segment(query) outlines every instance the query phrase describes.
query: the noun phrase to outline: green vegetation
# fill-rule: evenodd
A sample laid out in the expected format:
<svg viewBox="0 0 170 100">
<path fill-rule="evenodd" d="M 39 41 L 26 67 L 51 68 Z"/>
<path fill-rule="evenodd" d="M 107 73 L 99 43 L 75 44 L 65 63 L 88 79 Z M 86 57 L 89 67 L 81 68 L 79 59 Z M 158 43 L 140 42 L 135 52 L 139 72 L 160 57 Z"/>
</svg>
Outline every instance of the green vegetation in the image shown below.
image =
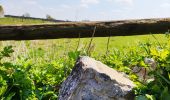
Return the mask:
<svg viewBox="0 0 170 100">
<path fill-rule="evenodd" d="M 53 23 L 55 22 L 51 22 L 35 19 L 37 20 L 33 19 L 29 19 L 19 18 L 7 17 L 3 17 L 5 18 L 0 18 L 0 25 L 16 25 L 25 24 L 23 25 L 32 24 L 42 24 L 49 23 Z"/>
<path fill-rule="evenodd" d="M 62 82 L 69 74 L 71 70 L 74 65 L 75 61 L 79 55 L 87 55 L 91 54 L 91 56 L 113 68 L 126 73 L 135 82 L 137 86 L 134 90 L 136 96 L 136 100 L 170 100 L 170 67 L 169 69 L 170 63 L 170 46 L 169 44 L 170 40 L 169 35 L 161 35 L 156 35 L 131 36 L 121 37 L 111 37 L 109 47 L 107 54 L 106 55 L 107 42 L 108 38 L 94 38 L 91 44 L 89 51 L 87 53 L 87 49 L 89 44 L 90 38 L 78 39 L 69 39 L 47 40 L 21 41 L 4 41 L 0 42 L 1 46 L 0 59 L 0 98 L 3 100 L 16 100 L 21 99 L 26 100 L 55 100 L 58 96 L 58 91 L 60 86 Z M 135 71 L 136 67 L 139 71 Z"/>
<path fill-rule="evenodd" d="M 42 63 L 37 66 L 32 63 L 31 59 L 26 58 L 22 58 L 18 57 L 16 64 L 7 61 L 3 61 L 6 57 L 10 57 L 10 54 L 15 51 L 12 50 L 12 46 L 6 46 L 0 53 L 0 87 L 0 96 L 1 100 L 50 100 L 56 100 L 59 88 L 61 83 L 68 74 L 70 72 L 72 64 L 67 62 L 62 59 L 48 63 Z M 71 66 L 70 67 L 66 68 L 67 65 Z"/>
<path fill-rule="evenodd" d="M 169 40 L 165 43 L 161 43 L 157 40 L 156 39 L 156 43 L 151 43 L 153 42 L 148 41 L 141 43 L 137 46 L 128 48 L 128 51 L 116 50 L 115 50 L 111 53 L 102 57 L 101 56 L 101 61 L 115 69 L 124 72 L 130 76 L 131 80 L 133 80 L 137 86 L 134 90 L 134 91 L 136 95 L 136 100 L 169 100 L 170 98 L 170 61 L 170 53 Z"/>
<path fill-rule="evenodd" d="M 115 69 L 126 73 L 134 81 L 137 86 L 134 90 L 136 96 L 136 100 L 170 100 L 170 39 L 168 31 L 167 34 L 163 35 L 159 34 L 155 35 L 129 36 L 125 36 L 111 37 L 108 45 L 108 37 L 102 37 L 94 38 L 91 43 L 89 43 L 92 38 L 72 39 L 43 40 L 23 41 L 0 41 L 0 99 L 3 100 L 56 100 L 58 97 L 58 92 L 61 84 L 69 74 L 73 67 L 75 62 L 79 55 L 87 55 L 101 61 L 107 65 Z M 0 18 L 0 25 L 30 24 L 37 24 L 50 23 L 40 20 L 23 19 L 6 17 L 7 18 Z"/>
<path fill-rule="evenodd" d="M 58 57 L 59 58 L 67 55 L 68 52 L 78 50 L 83 50 L 87 49 L 90 41 L 90 38 L 81 38 L 79 43 L 79 39 L 65 39 L 47 40 L 42 40 L 24 41 L 4 41 L 0 42 L 3 46 L 11 45 L 15 48 L 13 49 L 17 52 L 14 52 L 14 56 L 21 55 L 19 54 L 24 54 L 25 56 L 29 56 L 36 55 L 36 54 L 38 51 L 45 52 L 39 57 L 51 57 L 48 59 L 54 59 Z M 153 43 L 157 43 L 156 42 L 155 38 L 151 35 L 143 35 L 141 36 L 125 36 L 111 37 L 110 40 L 109 47 L 109 51 L 113 51 L 115 49 L 124 50 L 124 51 L 128 50 L 128 47 L 137 46 L 138 46 L 139 43 L 143 43 L 144 42 L 149 41 Z M 97 37 L 99 38 L 94 38 L 91 47 L 91 53 L 93 57 L 95 56 L 99 56 L 103 54 L 106 54 L 107 48 L 107 44 L 108 38 L 106 37 Z M 158 40 L 159 38 L 160 43 L 167 43 L 168 39 L 163 35 L 161 34 L 157 34 L 159 35 L 154 35 Z M 35 57 L 33 57 L 37 59 L 39 58 Z M 79 46 L 76 45 L 80 44 L 79 45 Z M 38 50 L 39 49 L 41 50 Z M 30 54 L 31 52 L 31 55 Z"/>
</svg>

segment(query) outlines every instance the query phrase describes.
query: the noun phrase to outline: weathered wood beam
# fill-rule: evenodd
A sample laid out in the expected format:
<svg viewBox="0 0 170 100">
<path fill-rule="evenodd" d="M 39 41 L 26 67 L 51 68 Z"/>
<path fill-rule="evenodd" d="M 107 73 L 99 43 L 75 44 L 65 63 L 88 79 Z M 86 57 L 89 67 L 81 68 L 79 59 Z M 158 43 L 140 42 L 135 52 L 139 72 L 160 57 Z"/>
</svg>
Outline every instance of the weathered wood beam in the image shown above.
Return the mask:
<svg viewBox="0 0 170 100">
<path fill-rule="evenodd" d="M 30 25 L 12 25 L 8 26 L 0 25 L 0 40 L 26 40 L 45 39 L 49 39 L 68 38 L 78 38 L 80 33 L 81 37 L 82 38 L 87 37 L 91 37 L 94 30 L 95 25 L 98 28 L 96 28 L 94 37 L 98 37 L 117 36 L 123 36 L 138 35 L 142 35 L 152 33 L 156 34 L 159 33 L 164 33 L 170 29 L 170 18 L 160 18 L 158 19 L 150 19 L 130 20 L 115 21 L 97 22 L 65 22 L 53 24 Z"/>
</svg>

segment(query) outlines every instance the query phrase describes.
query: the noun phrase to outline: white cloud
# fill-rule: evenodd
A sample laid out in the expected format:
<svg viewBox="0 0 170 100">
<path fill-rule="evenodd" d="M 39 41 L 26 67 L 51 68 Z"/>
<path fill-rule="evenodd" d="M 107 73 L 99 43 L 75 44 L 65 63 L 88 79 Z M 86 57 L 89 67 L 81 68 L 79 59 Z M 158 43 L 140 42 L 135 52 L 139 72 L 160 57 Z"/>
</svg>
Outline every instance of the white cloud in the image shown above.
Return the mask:
<svg viewBox="0 0 170 100">
<path fill-rule="evenodd" d="M 80 4 L 80 7 L 84 8 L 88 8 L 90 7 L 86 4 Z"/>
<path fill-rule="evenodd" d="M 101 2 L 98 0 L 81 0 L 80 7 L 85 8 L 89 8 L 89 5 L 93 4 L 97 4 Z"/>
<path fill-rule="evenodd" d="M 170 3 L 164 3 L 160 5 L 160 7 L 165 8 L 170 8 Z"/>
<path fill-rule="evenodd" d="M 129 5 L 133 5 L 134 1 L 135 0 L 108 0 L 106 1 L 112 2 L 112 1 L 125 4 Z"/>
<path fill-rule="evenodd" d="M 124 2 L 130 4 L 132 4 L 134 0 L 115 0 L 119 2 Z"/>
<path fill-rule="evenodd" d="M 99 12 L 100 15 L 107 15 L 107 13 L 105 12 Z"/>
<path fill-rule="evenodd" d="M 84 4 L 98 4 L 99 2 L 99 0 L 81 0 L 81 3 Z"/>
<path fill-rule="evenodd" d="M 65 9 L 67 9 L 71 8 L 69 5 L 63 4 L 60 6 Z"/>
<path fill-rule="evenodd" d="M 26 3 L 31 4 L 37 4 L 37 1 L 35 0 L 25 0 L 22 2 Z"/>
<path fill-rule="evenodd" d="M 113 11 L 112 9 L 112 13 L 117 14 L 123 13 L 123 10 L 114 9 Z"/>
</svg>

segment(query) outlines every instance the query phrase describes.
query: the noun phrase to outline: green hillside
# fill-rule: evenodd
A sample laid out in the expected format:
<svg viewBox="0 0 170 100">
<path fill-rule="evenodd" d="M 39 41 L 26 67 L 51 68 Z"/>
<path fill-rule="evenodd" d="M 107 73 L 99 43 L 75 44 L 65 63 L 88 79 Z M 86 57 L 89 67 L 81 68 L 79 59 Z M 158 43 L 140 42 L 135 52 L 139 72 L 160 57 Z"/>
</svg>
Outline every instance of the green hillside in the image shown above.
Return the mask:
<svg viewBox="0 0 170 100">
<path fill-rule="evenodd" d="M 53 22 L 45 21 L 37 19 L 29 19 L 19 18 L 5 17 L 4 18 L 0 18 L 0 25 L 14 25 L 25 24 L 23 25 L 32 24 L 40 24 L 51 23 L 55 23 Z"/>
</svg>

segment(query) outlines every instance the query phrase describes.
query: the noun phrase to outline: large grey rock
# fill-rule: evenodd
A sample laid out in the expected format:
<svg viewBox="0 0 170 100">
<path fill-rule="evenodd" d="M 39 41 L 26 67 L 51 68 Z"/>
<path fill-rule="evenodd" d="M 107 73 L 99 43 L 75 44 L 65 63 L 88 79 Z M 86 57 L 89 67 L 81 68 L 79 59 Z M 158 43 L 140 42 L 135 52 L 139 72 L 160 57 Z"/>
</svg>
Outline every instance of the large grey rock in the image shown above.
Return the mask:
<svg viewBox="0 0 170 100">
<path fill-rule="evenodd" d="M 133 96 L 132 90 L 135 86 L 132 81 L 127 78 L 123 73 L 120 73 L 115 70 L 112 69 L 100 62 L 88 57 L 80 57 L 77 61 L 75 66 L 73 69 L 71 74 L 70 75 L 63 83 L 59 93 L 59 100 L 133 100 L 134 94 Z"/>
</svg>

